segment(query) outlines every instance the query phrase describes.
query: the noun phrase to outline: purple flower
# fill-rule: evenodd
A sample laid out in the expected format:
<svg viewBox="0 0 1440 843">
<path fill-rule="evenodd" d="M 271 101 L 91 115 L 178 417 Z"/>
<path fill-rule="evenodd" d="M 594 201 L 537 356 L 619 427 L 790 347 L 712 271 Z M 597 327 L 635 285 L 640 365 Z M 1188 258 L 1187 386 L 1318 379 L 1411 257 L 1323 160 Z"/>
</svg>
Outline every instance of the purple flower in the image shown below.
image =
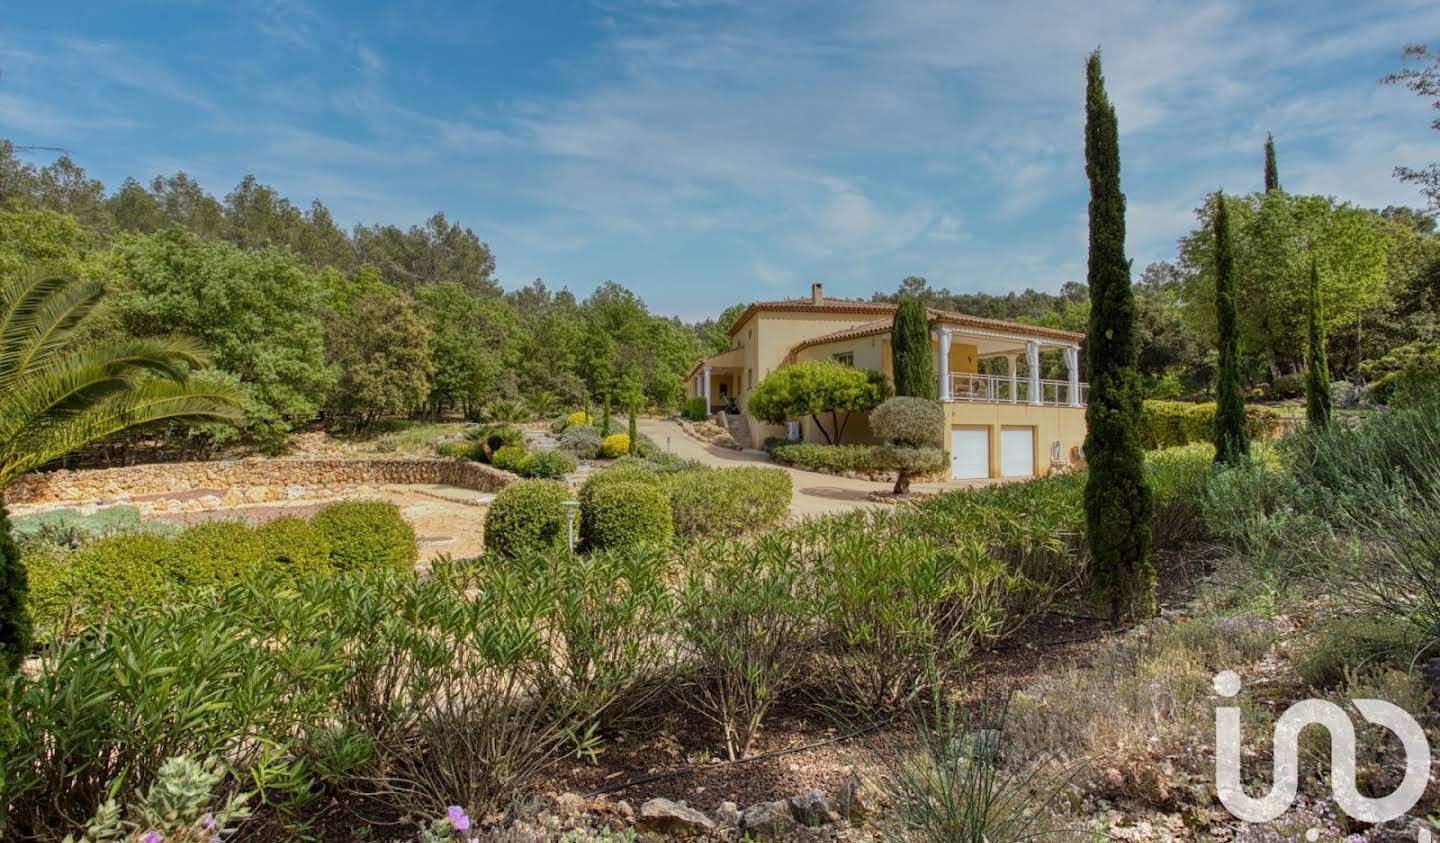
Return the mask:
<svg viewBox="0 0 1440 843">
<path fill-rule="evenodd" d="M 153 829 L 146 832 L 142 837 L 142 843 L 162 843 L 163 839 L 162 835 Z"/>
<path fill-rule="evenodd" d="M 470 820 L 465 811 L 462 807 L 452 805 L 447 808 L 447 816 L 449 821 L 454 829 L 460 831 L 464 831 L 470 829 Z"/>
<path fill-rule="evenodd" d="M 201 820 L 202 829 L 209 830 L 214 827 L 214 819 L 212 814 L 206 813 Z"/>
</svg>

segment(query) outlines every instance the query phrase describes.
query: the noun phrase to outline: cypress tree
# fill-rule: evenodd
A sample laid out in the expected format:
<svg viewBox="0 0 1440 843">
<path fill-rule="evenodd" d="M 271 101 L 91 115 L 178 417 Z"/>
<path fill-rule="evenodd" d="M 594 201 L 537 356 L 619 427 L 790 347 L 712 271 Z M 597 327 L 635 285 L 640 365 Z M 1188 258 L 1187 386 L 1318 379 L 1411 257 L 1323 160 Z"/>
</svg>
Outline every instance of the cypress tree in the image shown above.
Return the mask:
<svg viewBox="0 0 1440 843">
<path fill-rule="evenodd" d="M 1312 256 L 1310 276 L 1308 311 L 1308 345 L 1306 389 L 1307 419 L 1313 427 L 1323 427 L 1329 425 L 1332 409 L 1328 365 L 1325 348 L 1325 340 L 1319 288 L 1318 268 Z"/>
<path fill-rule="evenodd" d="M 1235 295 L 1235 281 L 1226 201 L 1222 191 L 1215 194 L 1216 207 L 1213 220 L 1216 263 L 1216 308 L 1219 343 L 1214 430 L 1217 463 L 1236 466 L 1249 458 L 1249 443 L 1245 428 L 1245 411 L 1240 380 L 1240 357 Z"/>
<path fill-rule="evenodd" d="M 611 428 L 611 401 L 610 396 L 607 392 L 603 399 L 602 412 L 602 436 L 609 436 Z"/>
<path fill-rule="evenodd" d="M 1267 132 L 1267 137 L 1264 148 L 1265 154 L 1264 184 L 1266 193 L 1277 191 L 1281 190 L 1278 175 L 1273 136 Z"/>
<path fill-rule="evenodd" d="M 892 324 L 891 350 L 896 395 L 935 399 L 937 386 L 932 364 L 933 356 L 926 306 L 919 299 L 906 295 L 899 302 Z"/>
<path fill-rule="evenodd" d="M 5 511 L 3 494 L 0 494 L 0 753 L 12 747 L 18 734 L 11 712 L 11 703 L 8 692 L 10 675 L 16 671 L 30 651 L 32 643 L 32 631 L 27 608 L 27 577 L 19 549 L 11 533 L 8 515 Z M 0 770 L 0 785 L 4 785 L 4 773 Z"/>
<path fill-rule="evenodd" d="M 628 434 L 629 446 L 628 453 L 633 456 L 638 455 L 638 402 L 632 398 L 629 408 Z"/>
<path fill-rule="evenodd" d="M 1088 466 L 1085 503 L 1092 581 L 1098 595 L 1109 603 L 1112 623 L 1119 623 L 1128 616 L 1147 616 L 1154 613 L 1155 572 L 1149 559 L 1153 498 L 1145 477 L 1143 453 L 1138 433 L 1142 395 L 1135 330 L 1136 308 L 1125 250 L 1125 197 L 1121 191 L 1117 120 L 1105 90 L 1099 49 L 1088 58 L 1085 139 L 1086 174 L 1090 182 L 1088 279 L 1091 307 L 1087 344 L 1090 391 L 1086 413 L 1087 433 L 1084 449 Z"/>
</svg>

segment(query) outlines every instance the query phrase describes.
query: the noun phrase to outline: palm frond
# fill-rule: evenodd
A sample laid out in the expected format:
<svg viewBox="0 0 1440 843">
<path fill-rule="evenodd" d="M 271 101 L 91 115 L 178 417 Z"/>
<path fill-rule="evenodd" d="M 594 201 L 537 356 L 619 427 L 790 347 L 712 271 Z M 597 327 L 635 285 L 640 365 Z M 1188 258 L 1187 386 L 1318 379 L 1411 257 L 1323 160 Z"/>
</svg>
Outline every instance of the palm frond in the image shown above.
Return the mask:
<svg viewBox="0 0 1440 843">
<path fill-rule="evenodd" d="M 82 411 L 66 416 L 49 415 L 0 447 L 0 487 L 27 471 L 35 469 L 81 447 L 119 434 L 169 425 L 236 422 L 240 419 L 244 396 L 240 390 L 224 384 L 202 384 L 152 379 L 143 383 L 131 386 L 94 403 Z"/>
<path fill-rule="evenodd" d="M 41 365 L 73 343 L 75 328 L 94 310 L 105 290 L 103 283 L 95 281 L 83 281 L 64 275 L 50 277 L 46 282 L 28 286 L 27 300 L 22 302 L 12 311 L 0 336 L 0 367 L 7 371 L 22 370 L 34 365 Z"/>
</svg>

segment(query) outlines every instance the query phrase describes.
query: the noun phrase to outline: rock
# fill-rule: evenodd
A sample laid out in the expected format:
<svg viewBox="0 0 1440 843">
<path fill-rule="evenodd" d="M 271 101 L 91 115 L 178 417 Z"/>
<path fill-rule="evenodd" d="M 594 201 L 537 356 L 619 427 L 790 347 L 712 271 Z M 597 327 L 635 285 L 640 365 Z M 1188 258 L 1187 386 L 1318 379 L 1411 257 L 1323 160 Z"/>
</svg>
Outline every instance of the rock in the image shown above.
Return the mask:
<svg viewBox="0 0 1440 843">
<path fill-rule="evenodd" d="M 883 794 L 865 778 L 853 773 L 849 780 L 837 791 L 835 804 L 840 814 L 855 822 L 871 819 L 877 816 L 883 811 L 886 800 Z"/>
<path fill-rule="evenodd" d="M 737 804 L 732 801 L 724 801 L 718 807 L 715 812 L 715 817 L 717 821 L 723 825 L 734 828 L 740 828 L 741 816 Z"/>
<path fill-rule="evenodd" d="M 684 804 L 661 798 L 653 798 L 642 804 L 636 828 L 642 831 L 655 832 L 676 836 L 692 836 L 711 831 L 716 825 L 704 814 Z"/>
<path fill-rule="evenodd" d="M 741 814 L 741 829 L 749 838 L 782 838 L 795 830 L 798 825 L 788 801 L 772 801 L 752 805 Z"/>
<path fill-rule="evenodd" d="M 839 822 L 842 818 L 832 807 L 826 794 L 817 788 L 803 795 L 791 797 L 789 801 L 793 816 L 803 825 L 814 827 Z"/>
<path fill-rule="evenodd" d="M 554 798 L 554 810 L 557 815 L 567 819 L 576 817 L 585 813 L 590 807 L 586 800 L 578 794 L 571 792 L 566 792 L 558 795 Z"/>
</svg>

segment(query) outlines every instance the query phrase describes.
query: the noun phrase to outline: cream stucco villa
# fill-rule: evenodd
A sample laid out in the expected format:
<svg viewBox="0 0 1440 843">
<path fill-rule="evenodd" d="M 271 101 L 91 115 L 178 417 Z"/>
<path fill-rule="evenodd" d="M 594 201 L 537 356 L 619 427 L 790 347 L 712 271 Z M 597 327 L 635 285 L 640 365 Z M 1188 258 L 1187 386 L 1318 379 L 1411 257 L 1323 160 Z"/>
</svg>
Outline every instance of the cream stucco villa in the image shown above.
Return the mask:
<svg viewBox="0 0 1440 843">
<path fill-rule="evenodd" d="M 1079 348 L 1083 334 L 931 309 L 929 317 L 938 377 L 937 391 L 946 415 L 948 430 L 944 440 L 952 479 L 1019 477 L 1045 473 L 1075 461 L 1084 438 L 1086 385 L 1079 380 Z M 744 447 L 758 447 L 766 437 L 777 436 L 823 441 L 810 419 L 795 419 L 786 428 L 767 424 L 747 414 L 748 393 L 771 371 L 792 361 L 831 360 L 892 375 L 890 336 L 894 304 L 825 297 L 821 283 L 815 283 L 809 297 L 752 303 L 730 327 L 731 349 L 698 362 L 686 377 L 687 396 L 705 396 L 713 413 L 723 414 L 728 406 L 739 410 L 723 418 Z M 1041 379 L 1040 354 L 1045 351 L 1059 351 L 1066 367 L 1066 379 Z M 874 442 L 867 419 L 857 416 L 846 427 L 845 442 Z M 1022 356 L 1027 362 L 1025 376 L 1017 375 Z M 1005 363 L 980 363 L 1000 359 Z"/>
</svg>

